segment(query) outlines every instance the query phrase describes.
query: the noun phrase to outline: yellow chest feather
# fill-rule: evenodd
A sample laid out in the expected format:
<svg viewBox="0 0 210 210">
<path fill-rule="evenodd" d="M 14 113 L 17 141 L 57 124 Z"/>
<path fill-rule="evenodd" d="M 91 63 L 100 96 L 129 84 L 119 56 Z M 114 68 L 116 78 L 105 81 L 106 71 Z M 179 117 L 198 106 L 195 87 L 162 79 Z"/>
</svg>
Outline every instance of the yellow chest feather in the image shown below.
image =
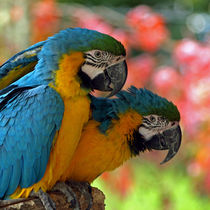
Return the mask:
<svg viewBox="0 0 210 210">
<path fill-rule="evenodd" d="M 98 129 L 99 123 L 93 120 L 89 121 L 82 134 L 81 139 L 76 150 L 67 173 L 69 178 L 76 181 L 85 181 L 92 182 L 98 176 L 103 172 L 113 170 L 121 165 L 132 156 L 132 154 L 128 145 L 128 141 L 127 136 L 132 134 L 132 130 L 140 124 L 142 119 L 140 115 L 132 111 L 130 111 L 120 117 L 120 120 L 113 120 L 112 128 L 109 129 L 106 135 L 102 134 Z"/>
<path fill-rule="evenodd" d="M 58 134 L 56 142 L 51 152 L 50 158 L 47 169 L 45 175 L 41 181 L 47 189 L 51 188 L 57 180 L 64 180 L 65 175 L 65 171 L 68 167 L 75 151 L 81 135 L 84 124 L 87 122 L 89 117 L 90 103 L 89 99 L 87 97 L 87 90 L 81 89 L 80 86 L 79 79 L 77 75 L 79 67 L 84 61 L 83 55 L 79 52 L 74 52 L 70 56 L 66 55 L 61 61 L 60 64 L 59 69 L 56 73 L 55 86 L 56 91 L 60 94 L 63 99 L 65 108 L 62 122 L 61 127 Z"/>
<path fill-rule="evenodd" d="M 90 101 L 87 96 L 88 90 L 80 89 L 80 82 L 76 75 L 77 75 L 79 67 L 84 61 L 82 53 L 77 52 L 70 55 L 65 55 L 60 62 L 59 69 L 55 73 L 55 82 L 49 85 L 51 87 L 55 89 L 61 96 L 63 100 L 65 109 L 64 112 L 61 126 L 55 137 L 54 144 L 51 150 L 50 156 L 46 170 L 43 178 L 37 183 L 28 188 L 22 189 L 17 189 L 15 193 L 11 197 L 15 198 L 22 197 L 27 197 L 32 190 L 37 191 L 41 188 L 45 191 L 50 189 L 56 182 L 68 178 L 65 173 L 68 168 L 81 136 L 82 130 L 89 117 L 90 107 Z"/>
<path fill-rule="evenodd" d="M 64 55 L 64 56 L 61 60 L 59 66 L 59 70 L 55 71 L 55 84 L 50 84 L 50 86 L 54 88 L 60 94 L 63 99 L 76 96 L 87 95 L 88 91 L 89 90 L 81 89 L 80 84 L 80 80 L 77 75 L 78 73 L 79 68 L 82 64 L 84 61 L 83 53 L 79 52 L 74 52 L 69 55 Z"/>
</svg>

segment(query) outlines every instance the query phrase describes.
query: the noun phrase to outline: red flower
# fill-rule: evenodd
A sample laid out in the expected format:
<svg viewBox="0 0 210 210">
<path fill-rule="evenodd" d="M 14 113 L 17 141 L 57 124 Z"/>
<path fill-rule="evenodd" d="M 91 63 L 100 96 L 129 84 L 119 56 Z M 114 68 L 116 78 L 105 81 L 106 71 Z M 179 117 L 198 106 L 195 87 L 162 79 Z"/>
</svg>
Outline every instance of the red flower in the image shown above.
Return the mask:
<svg viewBox="0 0 210 210">
<path fill-rule="evenodd" d="M 171 97 L 171 93 L 173 92 L 173 99 L 174 97 L 174 93 L 176 96 L 176 93 L 175 92 L 180 90 L 182 85 L 182 81 L 180 76 L 178 72 L 172 67 L 168 66 L 162 66 L 157 69 L 155 74 L 153 76 L 153 80 L 152 78 L 154 88 L 159 94 L 165 97 Z"/>
<path fill-rule="evenodd" d="M 55 1 L 56 0 L 44 0 L 40 2 L 38 2 L 33 4 L 33 9 L 32 11 L 33 15 L 32 26 L 33 24 L 32 38 L 34 42 L 37 42 L 43 40 L 52 35 L 58 30 L 59 20 L 60 11 L 57 7 Z"/>
<path fill-rule="evenodd" d="M 138 6 L 130 11 L 127 15 L 127 22 L 134 30 L 130 37 L 131 43 L 134 48 L 139 47 L 146 51 L 153 52 L 158 50 L 163 42 L 167 39 L 168 35 L 168 31 L 165 26 L 164 18 L 160 15 L 156 13 L 153 12 L 149 7 L 145 6 Z"/>
<path fill-rule="evenodd" d="M 189 65 L 196 60 L 197 56 L 198 52 L 199 54 L 200 47 L 197 41 L 186 39 L 177 43 L 177 44 L 174 50 L 174 57 L 176 62 L 180 65 Z"/>
<path fill-rule="evenodd" d="M 127 56 L 129 53 L 130 48 L 129 43 L 129 38 L 127 32 L 123 31 L 125 30 L 120 29 L 116 29 L 112 31 L 109 35 L 110 35 L 112 36 L 123 44 L 126 50 Z"/>
<path fill-rule="evenodd" d="M 93 13 L 90 11 L 83 9 L 79 9 L 77 10 L 76 10 L 73 16 L 75 19 L 77 27 L 87 28 L 89 29 L 96 30 L 102 33 L 109 34 L 111 34 L 113 30 L 112 26 L 104 21 L 102 17 L 98 15 Z"/>
<path fill-rule="evenodd" d="M 177 44 L 174 50 L 174 57 L 175 61 L 185 74 L 188 70 L 189 71 L 195 74 L 200 74 L 205 71 L 209 71 L 210 67 L 210 46 L 206 45 L 205 45 L 194 40 L 184 39 Z"/>
<path fill-rule="evenodd" d="M 151 56 L 147 54 L 144 54 L 130 59 L 127 61 L 128 65 L 128 76 L 127 81 L 125 87 L 127 88 L 131 85 L 133 85 L 137 87 L 137 88 L 144 87 L 148 81 L 151 75 L 151 74 L 156 62 L 154 58 Z"/>
</svg>

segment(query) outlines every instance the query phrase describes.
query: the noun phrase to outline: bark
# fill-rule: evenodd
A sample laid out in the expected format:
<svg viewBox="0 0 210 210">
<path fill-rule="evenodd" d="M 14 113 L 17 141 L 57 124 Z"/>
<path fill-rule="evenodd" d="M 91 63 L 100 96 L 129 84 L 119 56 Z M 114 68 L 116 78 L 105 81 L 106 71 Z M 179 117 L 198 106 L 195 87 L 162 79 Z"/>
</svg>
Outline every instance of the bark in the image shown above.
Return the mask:
<svg viewBox="0 0 210 210">
<path fill-rule="evenodd" d="M 10 200 L 9 202 L 14 201 L 14 203 L 6 204 L 1 204 L 0 202 L 0 209 L 9 210 L 19 209 L 24 210 L 44 210 L 44 208 L 39 198 L 35 197 L 31 197 L 26 199 Z M 56 205 L 56 209 L 59 210 L 70 210 L 74 209 L 71 204 L 67 202 L 65 196 L 60 192 L 54 191 L 56 192 L 50 191 L 49 190 L 49 194 L 55 203 Z M 104 194 L 98 189 L 94 187 L 91 187 L 91 192 L 93 200 L 93 204 L 91 210 L 104 210 L 105 208 L 104 202 L 105 198 Z M 69 184 L 73 190 L 77 197 L 80 207 L 81 210 L 86 210 L 88 206 L 89 202 L 81 192 L 80 190 L 73 185 Z"/>
</svg>

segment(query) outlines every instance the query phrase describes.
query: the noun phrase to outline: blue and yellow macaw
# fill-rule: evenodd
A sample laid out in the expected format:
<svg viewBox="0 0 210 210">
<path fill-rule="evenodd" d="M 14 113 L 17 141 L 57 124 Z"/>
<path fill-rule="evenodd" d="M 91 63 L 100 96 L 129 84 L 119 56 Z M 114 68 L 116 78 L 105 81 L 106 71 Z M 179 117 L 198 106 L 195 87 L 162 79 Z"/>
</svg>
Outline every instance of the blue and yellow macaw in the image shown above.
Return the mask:
<svg viewBox="0 0 210 210">
<path fill-rule="evenodd" d="M 90 99 L 88 95 L 90 91 L 95 89 L 105 91 L 110 91 L 112 96 L 121 89 L 126 79 L 127 73 L 127 69 L 125 59 L 125 50 L 122 44 L 110 36 L 91 30 L 77 28 L 73 29 L 69 28 L 58 33 L 47 40 L 34 45 L 26 50 L 15 55 L 0 67 L 0 111 L 0 199 L 11 198 L 28 197 L 31 191 L 37 192 L 41 189 L 44 192 L 52 188 L 57 181 L 64 181 L 69 178 L 66 173 L 69 168 L 71 160 L 81 136 L 82 129 L 88 121 L 90 113 Z"/>
<path fill-rule="evenodd" d="M 157 95 L 146 89 L 139 89 L 132 87 L 127 91 L 121 91 L 117 94 L 117 98 L 112 99 L 91 97 L 91 105 L 92 115 L 87 124 L 84 128 L 79 143 L 71 161 L 70 166 L 65 174 L 70 180 L 82 182 L 91 182 L 104 172 L 113 170 L 120 166 L 127 160 L 146 150 L 170 150 L 162 163 L 169 161 L 178 151 L 181 144 L 181 130 L 179 125 L 180 115 L 176 106 L 171 102 Z"/>
</svg>

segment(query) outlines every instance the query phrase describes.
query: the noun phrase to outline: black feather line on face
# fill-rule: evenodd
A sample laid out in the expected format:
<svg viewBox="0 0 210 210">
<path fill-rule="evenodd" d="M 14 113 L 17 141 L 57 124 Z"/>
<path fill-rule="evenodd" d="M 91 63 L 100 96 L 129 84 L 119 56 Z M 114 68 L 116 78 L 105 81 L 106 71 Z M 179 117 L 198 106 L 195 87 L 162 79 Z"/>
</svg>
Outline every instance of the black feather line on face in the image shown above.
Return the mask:
<svg viewBox="0 0 210 210">
<path fill-rule="evenodd" d="M 96 64 L 94 63 L 88 62 L 90 61 L 85 61 L 84 64 L 92 66 L 96 66 Z"/>
<path fill-rule="evenodd" d="M 139 155 L 140 152 L 143 152 L 147 150 L 152 150 L 151 146 L 148 143 L 147 145 L 147 141 L 145 141 L 144 137 L 140 134 L 138 130 L 134 130 L 132 135 L 127 136 L 127 138 L 128 144 L 133 155 Z"/>
</svg>

